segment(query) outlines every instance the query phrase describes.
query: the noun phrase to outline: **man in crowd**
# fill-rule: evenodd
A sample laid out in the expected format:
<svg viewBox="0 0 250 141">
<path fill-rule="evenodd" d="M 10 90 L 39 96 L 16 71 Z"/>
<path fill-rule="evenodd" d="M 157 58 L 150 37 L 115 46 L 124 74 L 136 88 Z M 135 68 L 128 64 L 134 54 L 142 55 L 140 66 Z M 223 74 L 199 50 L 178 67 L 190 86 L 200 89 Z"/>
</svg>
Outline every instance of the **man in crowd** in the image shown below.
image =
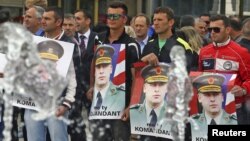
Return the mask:
<svg viewBox="0 0 250 141">
<path fill-rule="evenodd" d="M 79 43 L 77 38 L 76 40 L 76 23 L 75 16 L 72 14 L 68 13 L 64 15 L 64 19 L 62 28 L 64 29 L 65 33 L 72 41 L 75 45 L 73 59 L 76 74 L 77 86 L 75 98 L 75 101 L 72 106 L 73 107 L 69 115 L 69 119 L 73 121 L 73 123 L 69 126 L 68 131 L 70 135 L 71 141 L 75 141 L 79 140 L 84 141 L 86 140 L 85 125 L 84 123 L 83 125 L 82 108 L 83 104 L 85 104 L 86 99 L 87 98 L 83 99 L 86 90 L 83 89 L 83 83 L 82 76 L 90 76 L 85 72 L 83 72 L 82 64 L 83 65 L 81 58 L 80 59 L 81 53 L 81 49 Z"/>
<path fill-rule="evenodd" d="M 198 55 L 191 49 L 187 42 L 182 39 L 177 37 L 172 31 L 172 30 L 174 23 L 174 13 L 172 9 L 168 7 L 159 7 L 155 9 L 154 13 L 153 22 L 155 31 L 157 34 L 157 38 L 155 39 L 150 40 L 148 44 L 145 47 L 143 51 L 141 60 L 144 62 L 147 62 L 151 64 L 156 65 L 160 62 L 170 63 L 171 61 L 170 56 L 170 52 L 174 45 L 179 45 L 183 47 L 184 48 L 187 62 L 187 69 L 188 71 L 192 70 L 196 70 L 198 65 L 197 58 L 198 60 Z"/>
<path fill-rule="evenodd" d="M 92 17 L 90 13 L 85 10 L 81 9 L 82 10 L 77 10 L 74 14 L 76 22 L 76 30 L 75 39 L 78 41 L 80 50 L 81 68 L 81 74 L 82 76 L 80 84 L 82 88 L 81 92 L 82 90 L 81 98 L 83 101 L 88 111 L 89 111 L 91 104 L 91 102 L 87 100 L 86 95 L 87 90 L 89 89 L 90 81 L 90 73 L 91 63 L 94 55 L 94 51 L 96 44 L 96 38 L 97 34 L 90 29 L 90 28 L 92 21 Z"/>
<path fill-rule="evenodd" d="M 41 24 L 42 16 L 44 12 L 44 9 L 42 7 L 38 6 L 33 6 L 31 7 L 25 12 L 23 25 L 32 33 L 35 35 L 39 36 L 43 36 L 44 34 L 44 32 L 42 28 L 41 29 Z"/>
<path fill-rule="evenodd" d="M 211 40 L 214 42 L 200 49 L 200 53 L 199 60 L 199 71 L 213 72 L 228 73 L 233 73 L 237 74 L 234 87 L 230 90 L 235 96 L 235 100 L 237 111 L 237 115 L 238 123 L 240 124 L 244 123 L 243 117 L 245 113 L 242 108 L 242 104 L 245 102 L 245 98 L 250 92 L 250 65 L 249 61 L 245 61 L 250 59 L 250 54 L 249 56 L 248 50 L 240 46 L 230 39 L 229 35 L 230 31 L 230 23 L 229 19 L 225 16 L 221 15 L 216 15 L 210 18 L 210 26 L 208 29 L 211 35 Z"/>
<path fill-rule="evenodd" d="M 202 20 L 199 18 L 195 18 L 195 22 L 194 27 L 195 29 L 199 34 L 203 40 L 203 46 L 207 45 L 209 43 L 209 39 L 205 37 L 207 28 L 206 25 L 206 23 Z"/>
<path fill-rule="evenodd" d="M 229 32 L 231 39 L 232 37 L 232 40 L 238 43 L 242 38 L 242 24 L 241 22 L 234 19 L 230 19 L 230 25 L 231 29 L 230 34 Z"/>
<path fill-rule="evenodd" d="M 39 120 L 39 121 L 32 119 L 31 115 L 37 111 L 25 109 L 25 123 L 27 128 L 27 132 L 28 140 L 37 141 L 44 141 L 46 137 L 46 127 L 48 127 L 50 135 L 51 140 L 54 141 L 68 141 L 68 139 L 67 124 L 62 120 L 58 119 L 58 117 L 63 116 L 66 118 L 68 117 L 68 109 L 72 108 L 71 107 L 71 104 L 74 102 L 75 98 L 74 98 L 76 90 L 76 83 L 75 72 L 73 64 L 73 61 L 71 61 L 67 75 L 67 76 L 69 82 L 68 83 L 67 90 L 65 90 L 64 94 L 62 94 L 63 98 L 63 102 L 57 108 L 55 115 L 53 115 L 49 117 L 44 120 Z M 63 12 L 61 8 L 53 7 L 51 7 L 46 9 L 42 17 L 42 28 L 44 29 L 45 33 L 45 37 L 58 40 L 66 41 L 70 41 L 70 40 L 64 33 L 62 29 L 63 19 Z"/>
<path fill-rule="evenodd" d="M 149 37 L 147 34 L 149 29 L 150 23 L 150 21 L 148 17 L 144 14 L 140 14 L 135 17 L 134 18 L 134 28 L 136 36 L 135 40 L 139 43 L 141 51 L 141 53 L 142 53 L 145 46 L 148 43 Z"/>
<path fill-rule="evenodd" d="M 126 108 L 123 115 L 122 115 L 121 119 L 106 120 L 102 119 L 93 121 L 97 126 L 95 130 L 99 130 L 98 127 L 101 128 L 105 128 L 106 126 L 110 126 L 109 131 L 104 133 L 104 136 L 100 137 L 99 138 L 99 139 L 106 140 L 129 140 L 130 136 L 130 129 L 128 119 L 129 108 L 128 107 L 130 99 L 130 94 L 131 90 L 132 80 L 134 77 L 134 69 L 132 64 L 137 61 L 138 61 L 140 53 L 140 49 L 139 46 L 134 39 L 128 36 L 125 32 L 125 31 L 124 27 L 127 21 L 127 16 L 128 10 L 127 6 L 123 3 L 119 2 L 114 2 L 109 5 L 107 12 L 107 23 L 109 27 L 109 30 L 99 35 L 100 42 L 104 43 L 105 44 L 125 44 L 125 55 L 126 53 L 125 60 L 125 72 L 126 78 L 125 82 L 126 88 L 126 94 L 125 98 L 126 102 Z M 91 88 L 88 93 L 88 96 L 91 100 L 93 97 L 93 88 Z M 98 140 L 98 136 L 94 135 L 92 136 Z"/>
<path fill-rule="evenodd" d="M 68 13 L 64 15 L 63 27 L 62 25 L 62 27 L 65 33 L 68 37 L 73 37 L 75 36 L 76 28 L 76 23 L 75 18 L 73 14 Z"/>
</svg>

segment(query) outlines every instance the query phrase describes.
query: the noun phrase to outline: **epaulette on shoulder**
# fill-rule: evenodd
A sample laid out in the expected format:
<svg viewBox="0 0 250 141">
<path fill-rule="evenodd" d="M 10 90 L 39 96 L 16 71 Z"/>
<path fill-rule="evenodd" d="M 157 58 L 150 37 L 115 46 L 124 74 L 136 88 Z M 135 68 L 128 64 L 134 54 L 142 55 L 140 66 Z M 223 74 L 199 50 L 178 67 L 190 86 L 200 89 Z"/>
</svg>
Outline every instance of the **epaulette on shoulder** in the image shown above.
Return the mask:
<svg viewBox="0 0 250 141">
<path fill-rule="evenodd" d="M 237 119 L 236 115 L 232 114 L 229 116 L 230 118 L 231 119 L 237 120 Z"/>
<path fill-rule="evenodd" d="M 155 40 L 153 39 L 152 39 L 147 42 L 153 42 Z"/>
<path fill-rule="evenodd" d="M 192 115 L 191 118 L 196 119 L 197 119 L 202 115 L 198 114 L 194 114 L 196 115 Z"/>
<path fill-rule="evenodd" d="M 125 87 L 122 85 L 121 85 L 116 88 L 119 90 L 125 91 Z"/>
<path fill-rule="evenodd" d="M 134 104 L 136 105 L 132 105 L 131 104 L 130 109 L 138 109 L 139 108 L 141 104 Z"/>
</svg>

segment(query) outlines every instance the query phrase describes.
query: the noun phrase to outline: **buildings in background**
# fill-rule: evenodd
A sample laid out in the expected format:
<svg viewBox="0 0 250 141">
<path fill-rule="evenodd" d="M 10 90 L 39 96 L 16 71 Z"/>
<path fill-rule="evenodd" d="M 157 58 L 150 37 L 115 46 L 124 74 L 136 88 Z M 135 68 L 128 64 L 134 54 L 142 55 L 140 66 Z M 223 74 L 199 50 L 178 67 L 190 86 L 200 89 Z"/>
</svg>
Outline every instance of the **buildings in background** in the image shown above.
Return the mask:
<svg viewBox="0 0 250 141">
<path fill-rule="evenodd" d="M 151 17 L 153 12 L 156 7 L 165 5 L 170 7 L 174 10 L 176 15 L 179 16 L 186 14 L 191 14 L 197 16 L 203 13 L 207 13 L 214 14 L 222 13 L 228 15 L 238 15 L 239 11 L 240 11 L 239 6 L 240 2 L 243 1 L 244 5 L 243 8 L 244 16 L 250 16 L 250 0 L 52 0 L 48 0 L 48 5 L 51 6 L 55 5 L 63 8 L 65 13 L 72 12 L 72 13 L 77 9 L 86 9 L 90 11 L 93 15 L 94 23 L 105 23 L 105 15 L 109 2 L 116 1 L 122 1 L 126 3 L 129 7 L 129 11 L 128 15 L 131 17 L 139 13 L 144 13 Z M 15 20 L 19 20 L 22 16 L 25 10 L 25 0 L 0 0 L 0 9 L 8 9 L 11 13 L 11 17 Z"/>
</svg>

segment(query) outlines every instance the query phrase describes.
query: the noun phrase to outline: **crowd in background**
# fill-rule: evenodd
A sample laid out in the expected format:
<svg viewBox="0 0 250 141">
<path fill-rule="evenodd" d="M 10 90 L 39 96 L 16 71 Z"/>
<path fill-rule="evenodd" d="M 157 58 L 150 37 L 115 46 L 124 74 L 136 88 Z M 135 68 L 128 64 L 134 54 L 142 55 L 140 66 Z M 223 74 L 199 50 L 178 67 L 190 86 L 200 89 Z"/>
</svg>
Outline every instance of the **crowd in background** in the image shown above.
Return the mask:
<svg viewBox="0 0 250 141">
<path fill-rule="evenodd" d="M 238 124 L 249 124 L 250 120 L 249 106 L 250 92 L 250 18 L 241 19 L 236 16 L 231 16 L 202 14 L 198 16 L 188 15 L 181 16 L 179 20 L 175 19 L 174 11 L 168 7 L 159 7 L 155 9 L 153 17 L 151 22 L 148 16 L 142 13 L 136 15 L 129 21 L 127 14 L 129 9 L 123 3 L 115 2 L 109 5 L 107 12 L 107 23 L 94 25 L 92 21 L 92 15 L 87 11 L 83 9 L 77 10 L 73 13 L 63 13 L 62 9 L 57 7 L 47 7 L 47 5 L 41 5 L 33 4 L 28 6 L 23 18 L 23 26 L 34 35 L 69 42 L 75 44 L 74 51 L 70 68 L 68 89 L 64 93 L 64 101 L 59 105 L 55 115 L 43 121 L 36 121 L 31 119 L 31 114 L 36 111 L 14 107 L 12 141 L 18 141 L 18 130 L 17 117 L 20 112 L 24 125 L 23 136 L 26 141 L 45 141 L 45 139 L 55 141 L 68 141 L 68 135 L 70 135 L 71 141 L 83 141 L 87 140 L 84 121 L 89 121 L 81 116 L 84 108 L 89 113 L 93 97 L 94 74 L 93 59 L 95 50 L 98 45 L 103 43 L 108 44 L 117 43 L 126 45 L 126 105 L 121 120 L 93 120 L 88 123 L 97 125 L 90 130 L 93 135 L 93 140 L 125 140 L 167 140 L 162 138 L 132 135 L 130 134 L 129 111 L 132 84 L 134 77 L 134 73 L 133 63 L 140 61 L 154 65 L 156 65 L 160 62 L 171 63 L 170 51 L 173 46 L 178 45 L 184 48 L 187 61 L 187 71 L 204 71 L 209 72 L 232 73 L 237 74 L 235 85 L 231 91 L 236 96 L 236 108 L 238 119 Z M 10 20 L 9 13 L 1 10 L 0 15 L 1 24 Z M 70 126 L 58 119 L 61 115 L 74 121 Z M 110 126 L 102 137 L 97 136 L 98 131 L 101 127 L 105 127 Z M 225 67 L 226 61 L 231 62 L 229 68 Z M 5 123 L 1 122 L 0 127 L 2 132 Z"/>
</svg>

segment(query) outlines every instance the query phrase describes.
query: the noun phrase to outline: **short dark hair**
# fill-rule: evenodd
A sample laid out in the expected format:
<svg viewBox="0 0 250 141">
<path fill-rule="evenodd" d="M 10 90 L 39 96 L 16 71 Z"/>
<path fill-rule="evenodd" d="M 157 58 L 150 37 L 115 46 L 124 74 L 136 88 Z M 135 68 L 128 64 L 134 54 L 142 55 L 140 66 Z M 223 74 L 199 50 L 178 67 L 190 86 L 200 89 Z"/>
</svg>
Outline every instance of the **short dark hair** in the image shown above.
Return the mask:
<svg viewBox="0 0 250 141">
<path fill-rule="evenodd" d="M 230 25 L 233 30 L 237 31 L 241 31 L 242 27 L 242 26 L 241 22 L 237 21 L 233 19 L 230 19 Z"/>
<path fill-rule="evenodd" d="M 47 8 L 46 7 L 45 12 L 49 12 L 52 11 L 54 12 L 54 17 L 56 20 L 60 20 L 58 19 L 62 20 L 61 25 L 62 27 L 64 19 L 64 14 L 63 9 L 55 6 L 52 6 Z"/>
<path fill-rule="evenodd" d="M 211 15 L 207 13 L 202 13 L 199 17 L 203 16 L 210 17 L 211 17 Z"/>
<path fill-rule="evenodd" d="M 147 14 L 141 13 L 139 14 L 134 17 L 134 21 L 135 21 L 137 17 L 144 17 L 146 19 L 146 23 L 149 27 L 150 24 L 150 21 L 148 17 L 145 15 Z"/>
<path fill-rule="evenodd" d="M 82 12 L 84 17 L 85 18 L 92 20 L 92 15 L 90 14 L 91 13 L 84 9 L 80 9 L 78 10 L 77 10 L 73 13 Z"/>
<path fill-rule="evenodd" d="M 225 27 L 229 27 L 230 26 L 230 22 L 229 18 L 224 15 L 215 15 L 211 17 L 210 20 L 212 22 L 220 20 L 222 20 L 225 26 Z"/>
<path fill-rule="evenodd" d="M 128 14 L 128 9 L 126 5 L 122 2 L 115 1 L 117 2 L 112 2 L 109 6 L 109 8 L 119 8 L 123 9 L 123 14 L 126 15 Z"/>
<path fill-rule="evenodd" d="M 155 9 L 154 14 L 162 13 L 166 13 L 168 20 L 174 19 L 174 11 L 169 7 L 159 7 Z"/>
<path fill-rule="evenodd" d="M 74 15 L 70 13 L 65 13 L 64 15 L 64 19 L 75 19 Z"/>
<path fill-rule="evenodd" d="M 184 27 L 185 26 L 190 26 L 194 27 L 195 21 L 194 17 L 191 15 L 183 15 L 185 16 L 181 16 L 180 21 L 180 28 Z"/>
</svg>

